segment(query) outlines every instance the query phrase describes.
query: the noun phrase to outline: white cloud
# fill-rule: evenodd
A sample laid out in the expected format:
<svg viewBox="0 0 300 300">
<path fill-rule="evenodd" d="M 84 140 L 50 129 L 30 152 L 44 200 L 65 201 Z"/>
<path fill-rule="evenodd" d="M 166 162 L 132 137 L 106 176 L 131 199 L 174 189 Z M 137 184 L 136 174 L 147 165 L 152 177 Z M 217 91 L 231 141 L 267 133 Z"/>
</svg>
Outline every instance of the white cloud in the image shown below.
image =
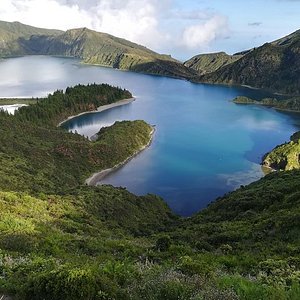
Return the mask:
<svg viewBox="0 0 300 300">
<path fill-rule="evenodd" d="M 159 29 L 160 23 L 160 12 L 162 8 L 168 5 L 169 0 L 131 0 L 127 1 L 113 0 L 83 0 L 79 1 L 69 0 L 1 0 L 0 15 L 0 20 L 13 21 L 19 21 L 23 23 L 39 27 L 60 29 L 64 30 L 72 28 L 87 27 L 99 31 L 104 32 L 155 48 L 161 43 L 169 38 L 167 32 L 163 32 Z"/>
<path fill-rule="evenodd" d="M 70 28 L 85 26 L 91 26 L 88 13 L 86 11 L 82 10 L 75 4 L 70 6 L 64 5 L 53 0 L 0 0 L 5 2 L 1 3 L 0 12 L 0 19 L 8 21 L 17 21 L 34 26 L 46 28 L 62 29 L 64 30 Z"/>
<path fill-rule="evenodd" d="M 195 9 L 180 11 L 176 8 L 175 2 L 171 0 L 59 0 L 1 0 L 0 13 L 0 20 L 11 21 L 18 21 L 33 26 L 66 30 L 71 28 L 86 27 L 99 31 L 112 34 L 146 46 L 158 52 L 176 52 L 179 48 L 187 52 L 196 49 L 208 49 L 209 45 L 215 40 L 222 37 L 227 27 L 227 21 L 225 17 L 219 16 L 215 16 L 212 11 L 205 9 Z"/>
<path fill-rule="evenodd" d="M 146 0 L 131 0 L 127 1 L 111 0 L 101 0 L 93 11 L 93 28 L 94 28 L 100 31 L 108 32 L 114 35 L 126 38 L 126 39 L 146 45 L 151 47 L 158 48 L 163 41 L 169 38 L 168 33 L 160 30 L 160 8 L 167 2 L 155 0 L 150 1 Z"/>
<path fill-rule="evenodd" d="M 222 16 L 216 15 L 204 22 L 199 24 L 191 25 L 185 28 L 182 35 L 182 45 L 190 49 L 204 49 L 208 48 L 210 44 L 214 41 L 219 38 L 225 38 L 229 32 L 228 25 L 228 21 L 226 17 Z"/>
</svg>

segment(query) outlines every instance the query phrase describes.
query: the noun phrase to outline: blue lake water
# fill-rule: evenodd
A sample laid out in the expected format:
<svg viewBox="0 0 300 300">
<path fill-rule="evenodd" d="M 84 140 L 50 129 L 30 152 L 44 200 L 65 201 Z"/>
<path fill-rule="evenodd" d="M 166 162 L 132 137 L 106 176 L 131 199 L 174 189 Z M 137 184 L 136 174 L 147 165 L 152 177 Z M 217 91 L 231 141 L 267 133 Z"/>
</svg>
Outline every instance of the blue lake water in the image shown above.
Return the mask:
<svg viewBox="0 0 300 300">
<path fill-rule="evenodd" d="M 278 144 L 288 140 L 290 135 L 299 129 L 300 117 L 296 114 L 280 113 L 272 109 L 262 107 L 237 105 L 229 101 L 238 95 L 243 95 L 258 98 L 265 96 L 263 92 L 245 88 L 195 84 L 182 80 L 139 74 L 100 67 L 80 64 L 77 60 L 51 57 L 38 56 L 8 59 L 0 61 L 0 97 L 29 96 L 44 96 L 56 90 L 80 83 L 107 83 L 125 88 L 132 92 L 137 99 L 130 104 L 99 113 L 86 114 L 73 119 L 63 125 L 68 129 L 87 136 L 95 134 L 103 126 L 111 125 L 117 120 L 127 120 L 142 119 L 156 126 L 153 142 L 150 147 L 134 158 L 129 163 L 104 179 L 103 183 L 126 187 L 129 191 L 139 194 L 153 193 L 162 196 L 175 212 L 185 216 L 191 215 L 219 196 L 240 186 L 251 182 L 263 176 L 259 163 L 264 154 Z"/>
</svg>

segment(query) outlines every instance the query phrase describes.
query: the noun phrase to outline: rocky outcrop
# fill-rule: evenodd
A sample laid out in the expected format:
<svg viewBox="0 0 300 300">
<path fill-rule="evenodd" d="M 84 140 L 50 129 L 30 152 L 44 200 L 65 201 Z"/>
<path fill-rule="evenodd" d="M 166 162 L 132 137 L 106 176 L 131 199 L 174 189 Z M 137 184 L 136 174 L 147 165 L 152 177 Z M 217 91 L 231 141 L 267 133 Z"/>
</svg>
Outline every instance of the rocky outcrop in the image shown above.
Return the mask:
<svg viewBox="0 0 300 300">
<path fill-rule="evenodd" d="M 265 155 L 263 159 L 263 165 L 271 168 L 277 170 L 285 170 L 300 169 L 300 142 L 299 138 L 300 136 L 300 132 L 298 132 L 292 136 L 290 142 L 280 145 L 276 147 L 270 152 Z"/>
</svg>

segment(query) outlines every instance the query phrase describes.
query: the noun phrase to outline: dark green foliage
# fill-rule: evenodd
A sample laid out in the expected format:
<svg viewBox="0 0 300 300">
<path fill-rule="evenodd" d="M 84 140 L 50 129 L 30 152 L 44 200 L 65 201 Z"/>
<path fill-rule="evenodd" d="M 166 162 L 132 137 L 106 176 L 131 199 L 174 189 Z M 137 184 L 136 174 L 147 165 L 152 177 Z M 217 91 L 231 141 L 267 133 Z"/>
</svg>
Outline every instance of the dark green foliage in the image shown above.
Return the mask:
<svg viewBox="0 0 300 300">
<path fill-rule="evenodd" d="M 50 125 L 55 126 L 60 122 L 64 120 L 69 116 L 78 114 L 82 112 L 91 111 L 95 111 L 100 106 L 108 104 L 124 99 L 133 98 L 129 91 L 107 85 L 108 84 L 91 84 L 86 86 L 82 85 L 78 85 L 74 87 L 68 87 L 65 92 L 59 90 L 48 96 L 47 98 L 37 99 L 37 104 L 32 105 L 20 108 L 15 115 L 20 121 L 27 121 L 44 126 L 49 124 Z"/>
<path fill-rule="evenodd" d="M 300 171 L 291 171 L 282 173 L 273 173 L 258 181 L 229 194 L 226 196 L 210 204 L 207 209 L 183 223 L 180 231 L 180 235 L 176 233 L 176 239 L 181 239 L 190 243 L 195 243 L 195 247 L 199 248 L 199 244 L 194 242 L 201 240 L 201 244 L 207 243 L 225 254 L 235 255 L 238 253 L 244 253 L 245 257 L 249 255 L 256 257 L 257 262 L 267 254 L 288 258 L 289 257 L 298 257 L 299 253 L 296 249 L 300 246 L 300 223 L 299 196 L 300 188 L 299 184 L 300 176 Z"/>
<path fill-rule="evenodd" d="M 166 235 L 166 236 L 159 237 L 156 242 L 155 248 L 159 251 L 166 251 L 170 248 L 171 242 L 171 241 L 170 237 Z"/>
<path fill-rule="evenodd" d="M 217 53 L 201 54 L 193 57 L 185 62 L 184 61 L 184 65 L 195 70 L 201 74 L 205 74 L 210 73 L 217 70 L 222 67 L 232 63 L 236 61 L 242 57 L 244 55 L 229 55 L 224 52 L 219 52 Z"/>
<path fill-rule="evenodd" d="M 167 55 L 161 55 L 145 47 L 117 37 L 104 33 L 97 32 L 86 28 L 72 29 L 65 32 L 51 30 L 41 29 L 14 22 L 0 22 L 0 32 L 3 42 L 0 46 L 0 57 L 7 57 L 15 55 L 54 55 L 78 58 L 82 59 L 85 63 L 101 65 L 121 69 L 130 70 L 138 72 L 169 76 L 183 78 L 190 78 L 197 74 L 193 70 L 185 66 L 180 62 Z"/>
<path fill-rule="evenodd" d="M 251 104 L 262 105 L 275 108 L 275 109 L 282 110 L 300 112 L 300 99 L 299 97 L 295 97 L 287 99 L 279 99 L 281 100 L 274 98 L 265 98 L 261 100 L 254 100 L 250 98 L 243 96 L 237 96 L 233 101 L 234 103 L 239 104 Z"/>
<path fill-rule="evenodd" d="M 40 101 L 37 104 L 22 108 L 13 117 L 4 112 L 0 112 L 0 188 L 7 190 L 17 190 L 39 192 L 63 192 L 82 183 L 94 172 L 111 167 L 127 159 L 149 143 L 152 128 L 143 121 L 128 121 L 118 122 L 110 128 L 104 129 L 100 132 L 98 141 L 92 142 L 77 134 L 71 134 L 56 126 L 56 122 L 67 116 L 65 110 L 71 113 L 80 112 L 84 109 L 112 102 L 123 97 L 132 96 L 129 92 L 106 85 L 94 85 L 72 87 L 67 89 L 65 94 L 59 91 Z"/>
<path fill-rule="evenodd" d="M 229 299 L 299 299 L 300 291 L 300 171 L 273 173 L 258 181 L 218 199 L 201 212 L 187 219 L 174 216 L 162 199 L 154 195 L 136 196 L 121 188 L 109 186 L 90 187 L 81 184 L 92 173 L 118 164 L 147 145 L 150 141 L 152 128 L 143 121 L 124 121 L 100 130 L 96 141 L 92 142 L 77 134 L 71 134 L 55 126 L 57 121 L 71 113 L 81 111 L 92 103 L 96 106 L 109 95 L 113 98 L 118 91 L 125 97 L 127 92 L 107 86 L 99 86 L 102 92 L 100 102 L 93 103 L 98 86 L 68 88 L 65 93 L 58 92 L 12 116 L 0 112 L 0 293 L 16 294 L 16 299 L 143 299 L 147 300 L 174 299 Z"/>
<path fill-rule="evenodd" d="M 287 94 L 296 95 L 300 94 L 300 39 L 300 32 L 299 30 L 286 37 L 272 43 L 267 43 L 246 53 L 242 58 L 232 63 L 220 68 L 215 71 L 196 78 L 195 81 L 226 84 L 247 85 Z"/>
</svg>

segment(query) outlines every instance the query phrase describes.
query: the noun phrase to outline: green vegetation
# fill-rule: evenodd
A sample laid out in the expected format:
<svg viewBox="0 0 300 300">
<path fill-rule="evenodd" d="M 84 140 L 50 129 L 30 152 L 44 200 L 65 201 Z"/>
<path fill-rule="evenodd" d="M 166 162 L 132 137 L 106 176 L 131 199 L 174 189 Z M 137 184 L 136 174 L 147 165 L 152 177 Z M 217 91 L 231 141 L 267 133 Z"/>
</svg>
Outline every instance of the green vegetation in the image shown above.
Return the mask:
<svg viewBox="0 0 300 300">
<path fill-rule="evenodd" d="M 300 30 L 274 42 L 265 44 L 260 47 L 238 53 L 234 55 L 228 55 L 224 52 L 198 55 L 185 62 L 184 64 L 168 55 L 161 55 L 145 47 L 111 35 L 90 30 L 86 28 L 72 29 L 65 32 L 54 30 L 41 29 L 14 22 L 13 23 L 0 21 L 0 34 L 2 41 L 0 45 L 0 58 L 24 55 L 54 55 L 78 58 L 85 63 L 106 66 L 114 68 L 144 73 L 160 75 L 186 79 L 196 82 L 215 83 L 241 85 L 246 85 L 292 95 L 300 95 L 299 73 L 300 65 L 299 53 L 300 45 Z"/>
<path fill-rule="evenodd" d="M 91 111 L 95 111 L 100 106 L 113 103 L 119 100 L 132 98 L 132 94 L 126 90 L 118 88 L 113 88 L 106 84 L 96 85 L 98 84 L 85 85 L 78 85 L 72 88 L 67 88 L 65 92 L 59 90 L 48 96 L 47 98 L 37 99 L 37 104 L 21 108 L 17 111 L 16 116 L 17 119 L 23 121 L 29 121 L 36 124 L 54 126 L 68 117 L 82 112 Z"/>
<path fill-rule="evenodd" d="M 279 170 L 287 170 L 300 169 L 300 132 L 296 132 L 291 138 L 290 142 L 279 145 L 272 150 L 264 156 L 263 161 L 263 165 L 272 169 Z M 296 112 L 300 112 L 300 97 L 295 97 L 288 99 L 283 99 L 279 100 L 275 98 L 265 98 L 261 100 L 254 100 L 250 98 L 242 96 L 237 96 L 233 101 L 234 103 L 239 104 L 249 104 L 262 105 L 275 108 L 276 109 Z"/>
<path fill-rule="evenodd" d="M 31 39 L 25 41 L 29 54 L 57 55 L 71 57 L 76 57 L 82 59 L 84 63 L 101 65 L 121 69 L 139 72 L 185 78 L 192 76 L 195 73 L 181 64 L 181 63 L 167 55 L 161 55 L 142 46 L 120 38 L 115 37 L 111 35 L 90 30 L 86 28 L 72 29 L 54 37 L 42 35 L 38 36 L 32 36 Z"/>
<path fill-rule="evenodd" d="M 291 141 L 287 143 L 280 145 L 276 147 L 270 152 L 265 155 L 263 159 L 263 165 L 264 165 L 273 169 L 280 170 L 287 170 L 300 169 L 300 135 L 299 137 L 300 132 L 297 132 L 291 137 Z"/>
<path fill-rule="evenodd" d="M 23 100 L 30 106 L 22 108 L 13 116 L 0 112 L 0 293 L 13 295 L 17 299 L 206 299 L 300 299 L 300 190 L 299 185 L 300 171 L 274 172 L 259 181 L 219 198 L 206 209 L 188 219 L 182 219 L 172 213 L 163 200 L 154 195 L 136 196 L 121 188 L 109 186 L 90 187 L 82 184 L 92 173 L 111 167 L 123 161 L 148 143 L 152 128 L 143 121 L 119 122 L 108 128 L 100 129 L 97 140 L 92 142 L 77 134 L 68 133 L 55 125 L 71 115 L 94 110 L 99 106 L 132 97 L 128 90 L 93 84 L 55 92 L 44 99 Z M 65 32 L 38 29 L 18 23 L 0 22 L 0 34 L 3 40 L 0 49 L 0 57 L 30 54 L 60 55 L 80 58 L 86 63 L 103 65 L 117 68 L 217 83 L 244 84 L 292 94 L 299 94 L 299 32 L 239 55 L 229 56 L 223 53 L 197 56 L 184 65 L 168 56 L 160 55 L 146 48 L 116 37 L 82 28 Z M 289 143 L 279 146 L 263 158 L 266 166 L 285 170 L 299 168 L 300 134 L 296 132 Z M 265 99 L 258 103 L 251 99 L 239 98 L 234 102 L 262 104 L 280 109 L 299 110 L 299 98 L 285 100 Z M 2 100 L 1 104 L 14 104 L 14 100 Z M 197 78 L 196 71 L 206 75 Z"/>
<path fill-rule="evenodd" d="M 58 91 L 36 104 L 20 110 L 13 116 L 3 112 L 0 115 L 0 293 L 11 295 L 16 299 L 162 299 L 170 300 L 177 299 L 299 299 L 300 291 L 300 201 L 300 171 L 273 173 L 255 183 L 219 198 L 206 209 L 186 220 L 173 214 L 161 198 L 154 195 L 136 196 L 123 189 L 107 186 L 90 187 L 82 184 L 91 173 L 113 166 L 131 155 L 149 142 L 151 127 L 142 121 L 124 121 L 100 130 L 96 141 L 92 142 L 77 134 L 71 134 L 56 126 L 56 122 L 70 114 L 77 113 L 87 108 L 93 109 L 102 103 L 111 103 L 121 97 L 128 97 L 129 92 L 106 85 L 78 86 L 63 91 Z M 300 136 L 294 135 L 291 139 L 296 140 Z"/>
<path fill-rule="evenodd" d="M 27 50 L 25 46 L 22 42 L 27 40 L 33 35 L 56 35 L 62 32 L 58 30 L 51 30 L 39 28 L 34 27 L 22 24 L 18 22 L 8 22 L 0 21 L 0 34 L 1 38 L 0 49 L 0 57 L 6 57 L 23 55 L 27 54 Z"/>
<path fill-rule="evenodd" d="M 115 101 L 116 96 L 128 97 L 129 92 L 118 88 L 113 88 L 107 85 L 93 85 L 83 86 L 79 85 L 73 88 L 67 88 L 65 93 L 59 91 L 34 105 L 19 109 L 13 117 L 4 112 L 0 114 L 0 156 L 1 163 L 0 174 L 0 185 L 2 189 L 11 191 L 61 192 L 74 187 L 84 182 L 92 173 L 111 167 L 120 162 L 125 160 L 149 142 L 152 127 L 141 121 L 132 122 L 126 121 L 116 123 L 111 127 L 100 131 L 98 140 L 93 143 L 78 134 L 71 134 L 55 126 L 64 115 L 63 107 L 70 113 L 78 112 L 85 108 L 98 106 L 99 102 L 108 103 Z M 99 97 L 95 96 L 98 91 L 102 92 Z"/>
<path fill-rule="evenodd" d="M 2 105 L 6 105 L 23 104 L 27 104 L 27 105 L 31 104 L 35 104 L 37 103 L 37 99 L 35 98 L 0 98 L 0 106 Z"/>
<path fill-rule="evenodd" d="M 246 85 L 285 94 L 294 95 L 300 95 L 300 88 L 299 73 L 300 65 L 299 52 L 300 46 L 300 30 L 271 43 L 267 43 L 259 47 L 236 54 L 243 56 L 235 62 L 223 66 L 209 73 L 194 78 L 193 81 L 197 82 L 201 82 L 236 85 Z"/>
<path fill-rule="evenodd" d="M 167 55 L 161 55 L 142 46 L 120 38 L 115 37 L 111 35 L 90 30 L 86 28 L 72 29 L 65 32 L 53 30 L 44 30 L 19 23 L 0 22 L 0 36 L 4 38 L 4 42 L 0 46 L 0 57 L 8 57 L 18 55 L 54 55 L 79 58 L 85 63 L 101 65 L 125 70 L 183 78 L 190 78 L 196 74 L 196 72 L 186 67 L 180 62 Z"/>
<path fill-rule="evenodd" d="M 237 96 L 233 101 L 234 103 L 239 104 L 251 104 L 262 105 L 275 108 L 275 109 L 282 110 L 297 112 L 300 112 L 300 97 L 294 97 L 287 99 L 279 99 L 281 100 L 274 98 L 265 98 L 261 100 L 254 100 L 250 98 L 243 96 Z"/>
<path fill-rule="evenodd" d="M 201 54 L 193 57 L 185 62 L 184 61 L 184 65 L 197 71 L 202 75 L 204 74 L 213 72 L 224 66 L 232 63 L 240 59 L 243 55 L 229 55 L 224 52 L 219 52 L 217 53 Z"/>
</svg>

